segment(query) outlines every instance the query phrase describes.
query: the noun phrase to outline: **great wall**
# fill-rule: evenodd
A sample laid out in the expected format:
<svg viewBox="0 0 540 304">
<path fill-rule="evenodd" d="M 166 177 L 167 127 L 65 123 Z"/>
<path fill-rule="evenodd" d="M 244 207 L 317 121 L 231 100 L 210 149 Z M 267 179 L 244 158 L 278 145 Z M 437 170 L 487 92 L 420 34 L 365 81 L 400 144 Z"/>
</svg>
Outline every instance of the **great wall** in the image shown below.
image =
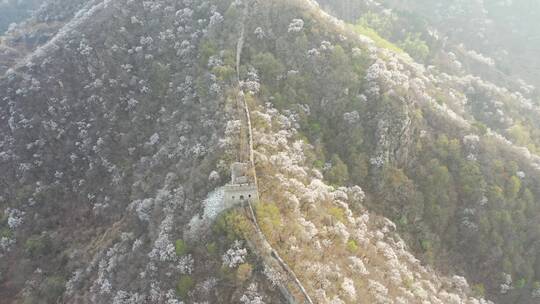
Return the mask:
<svg viewBox="0 0 540 304">
<path fill-rule="evenodd" d="M 282 295 L 289 304 L 293 304 L 298 303 L 296 297 L 304 297 L 304 303 L 314 304 L 312 300 L 298 277 L 291 268 L 271 245 L 260 228 L 253 205 L 260 200 L 255 162 L 254 157 L 253 136 L 251 120 L 249 107 L 243 91 L 241 87 L 241 78 L 240 71 L 242 50 L 244 45 L 245 35 L 245 21 L 249 13 L 250 1 L 246 1 L 244 5 L 243 15 L 239 23 L 239 36 L 236 51 L 236 69 L 238 93 L 236 95 L 236 107 L 238 111 L 237 115 L 241 122 L 241 126 L 239 144 L 237 156 L 237 161 L 231 165 L 231 182 L 224 187 L 224 203 L 227 208 L 239 207 L 243 209 L 250 220 L 255 231 L 252 237 L 246 240 L 251 250 L 259 256 L 266 267 L 270 267 L 274 271 L 281 273 L 281 277 L 288 278 L 288 280 L 277 285 L 278 288 Z M 288 287 L 288 283 L 292 283 L 299 291 L 295 297 Z"/>
</svg>

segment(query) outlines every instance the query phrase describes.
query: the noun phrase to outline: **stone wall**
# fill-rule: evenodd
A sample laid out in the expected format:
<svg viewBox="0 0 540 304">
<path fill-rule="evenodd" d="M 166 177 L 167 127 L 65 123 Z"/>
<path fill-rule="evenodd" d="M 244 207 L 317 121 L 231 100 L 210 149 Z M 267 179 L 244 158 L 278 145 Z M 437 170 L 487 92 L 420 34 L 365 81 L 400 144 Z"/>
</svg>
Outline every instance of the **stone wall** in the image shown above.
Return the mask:
<svg viewBox="0 0 540 304">
<path fill-rule="evenodd" d="M 257 187 L 253 184 L 244 184 L 240 185 L 236 184 L 229 184 L 224 187 L 224 203 L 226 208 L 229 208 L 238 205 L 244 201 L 250 200 L 252 202 L 257 201 L 258 199 Z"/>
</svg>

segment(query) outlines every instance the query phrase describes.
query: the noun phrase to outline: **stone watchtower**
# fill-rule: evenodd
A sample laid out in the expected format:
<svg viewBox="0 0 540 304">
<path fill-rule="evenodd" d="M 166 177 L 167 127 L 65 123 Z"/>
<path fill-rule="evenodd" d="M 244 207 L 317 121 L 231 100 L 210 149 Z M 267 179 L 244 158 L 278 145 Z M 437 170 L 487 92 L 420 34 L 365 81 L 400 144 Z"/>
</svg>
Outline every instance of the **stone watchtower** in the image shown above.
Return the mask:
<svg viewBox="0 0 540 304">
<path fill-rule="evenodd" d="M 249 201 L 254 202 L 258 200 L 258 195 L 257 188 L 253 180 L 249 175 L 249 165 L 245 163 L 233 163 L 231 166 L 231 182 L 224 187 L 224 198 L 226 209 Z"/>
</svg>

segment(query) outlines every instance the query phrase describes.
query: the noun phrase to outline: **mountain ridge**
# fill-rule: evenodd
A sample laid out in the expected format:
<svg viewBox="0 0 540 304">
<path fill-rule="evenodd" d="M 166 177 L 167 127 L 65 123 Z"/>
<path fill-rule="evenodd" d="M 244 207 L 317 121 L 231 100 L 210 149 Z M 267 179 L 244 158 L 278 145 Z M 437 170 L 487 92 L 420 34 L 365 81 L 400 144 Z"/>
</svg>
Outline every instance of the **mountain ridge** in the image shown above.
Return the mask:
<svg viewBox="0 0 540 304">
<path fill-rule="evenodd" d="M 246 22 L 244 53 L 238 61 L 238 21 L 246 4 L 239 1 L 107 1 L 86 2 L 86 10 L 76 14 L 52 39 L 0 79 L 1 167 L 4 172 L 0 219 L 4 264 L 0 266 L 0 295 L 12 303 L 66 302 L 71 303 L 157 303 L 206 302 L 278 303 L 283 300 L 271 284 L 283 279 L 237 239 L 250 239 L 249 218 L 239 210 L 227 210 L 197 235 L 191 235 L 193 220 L 202 218 L 211 193 L 227 181 L 229 165 L 236 157 L 240 125 L 234 113 L 238 77 L 253 117 L 254 158 L 263 194 L 254 211 L 265 235 L 296 273 L 316 303 L 355 303 L 360 298 L 376 303 L 490 303 L 482 297 L 511 302 L 514 296 L 534 300 L 529 289 L 501 295 L 497 289 L 504 283 L 513 291 L 512 275 L 522 275 L 525 262 L 511 266 L 498 255 L 492 258 L 481 248 L 487 224 L 494 232 L 496 220 L 512 221 L 514 215 L 497 215 L 507 208 L 516 208 L 515 219 L 527 218 L 515 228 L 529 231 L 535 220 L 525 217 L 539 209 L 534 203 L 539 177 L 530 167 L 530 161 L 508 150 L 513 144 L 500 138 L 468 116 L 463 127 L 450 120 L 469 113 L 456 96 L 438 91 L 440 83 L 460 82 L 417 65 L 409 56 L 379 48 L 374 40 L 322 11 L 313 1 L 247 2 L 252 8 Z M 489 265 L 474 274 L 466 268 L 487 256 L 492 264 L 505 263 L 504 271 L 512 270 L 509 281 Z M 493 239 L 498 251 L 508 250 L 501 243 L 511 241 L 513 230 Z M 459 232 L 476 252 L 463 252 Z M 436 270 L 464 275 L 472 284 L 460 276 L 443 277 Z M 424 267 L 410 252 L 417 254 L 430 267 Z M 447 248 L 440 239 L 445 237 L 452 242 Z M 534 293 L 534 283 L 525 282 Z M 516 162 L 498 164 L 499 159 Z"/>
</svg>

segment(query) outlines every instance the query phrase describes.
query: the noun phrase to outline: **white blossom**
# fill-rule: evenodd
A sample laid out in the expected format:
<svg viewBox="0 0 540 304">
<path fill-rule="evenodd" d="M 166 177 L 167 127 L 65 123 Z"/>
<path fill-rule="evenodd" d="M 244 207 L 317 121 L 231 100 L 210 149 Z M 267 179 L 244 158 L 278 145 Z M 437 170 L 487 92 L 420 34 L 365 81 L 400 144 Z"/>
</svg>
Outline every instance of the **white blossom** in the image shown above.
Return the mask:
<svg viewBox="0 0 540 304">
<path fill-rule="evenodd" d="M 264 30 L 260 27 L 257 27 L 254 32 L 254 33 L 258 40 L 259 38 L 260 40 L 264 38 L 265 36 Z"/>
<path fill-rule="evenodd" d="M 384 157 L 381 155 L 371 158 L 370 159 L 370 164 L 378 168 L 381 168 L 385 163 Z"/>
<path fill-rule="evenodd" d="M 353 57 L 356 57 L 357 58 L 362 56 L 362 50 L 360 48 L 356 48 L 356 47 L 352 49 L 352 53 Z"/>
<path fill-rule="evenodd" d="M 151 260 L 158 261 L 175 261 L 177 256 L 176 255 L 175 248 L 169 238 L 169 234 L 173 227 L 173 214 L 167 214 L 165 218 L 162 222 L 160 226 L 160 231 L 158 237 L 154 243 L 154 246 L 152 250 L 148 255 Z"/>
<path fill-rule="evenodd" d="M 358 112 L 356 111 L 351 111 L 353 112 L 344 113 L 343 116 L 343 120 L 349 124 L 351 124 L 351 125 L 356 123 L 360 120 L 360 116 Z"/>
<path fill-rule="evenodd" d="M 366 268 L 362 260 L 362 259 L 359 258 L 355 256 L 351 256 L 350 258 L 349 256 L 350 265 L 354 272 L 359 274 L 362 275 L 367 275 L 370 273 L 369 272 Z"/>
<path fill-rule="evenodd" d="M 214 170 L 209 174 L 209 176 L 208 180 L 211 181 L 218 181 L 220 178 L 220 176 L 218 172 Z"/>
<path fill-rule="evenodd" d="M 249 73 L 248 71 L 248 76 L 246 80 L 241 82 L 241 87 L 252 94 L 257 94 L 260 90 L 260 82 L 259 77 L 256 70 L 254 69 L 250 69 Z"/>
<path fill-rule="evenodd" d="M 321 42 L 320 49 L 323 52 L 328 52 L 333 50 L 334 48 L 334 47 L 331 42 L 325 40 Z"/>
<path fill-rule="evenodd" d="M 536 299 L 540 298 L 540 287 L 539 287 L 537 288 L 536 288 L 532 291 L 531 296 Z"/>
<path fill-rule="evenodd" d="M 466 53 L 469 57 L 481 63 L 485 64 L 489 66 L 493 66 L 495 65 L 495 61 L 491 58 L 477 52 L 473 50 L 470 50 L 466 52 Z"/>
<path fill-rule="evenodd" d="M 8 221 L 7 219 L 8 227 L 11 229 L 15 229 L 20 226 L 23 222 L 23 217 L 25 213 L 24 212 L 17 209 L 11 208 L 7 208 L 6 212 L 5 212 L 8 216 Z"/>
<path fill-rule="evenodd" d="M 374 296 L 377 300 L 385 299 L 388 293 L 388 289 L 385 286 L 378 282 L 370 279 L 369 281 L 368 279 L 368 290 L 370 294 Z"/>
<path fill-rule="evenodd" d="M 150 221 L 151 211 L 152 213 L 154 203 L 152 199 L 145 199 L 143 200 L 139 200 L 132 203 L 135 205 L 135 210 L 137 214 L 139 219 L 142 221 Z"/>
<path fill-rule="evenodd" d="M 125 291 L 122 290 L 118 290 L 113 299 L 112 304 L 143 304 L 144 302 L 144 296 L 143 296 L 138 293 L 129 293 Z"/>
<path fill-rule="evenodd" d="M 84 39 L 82 39 L 79 45 L 78 50 L 81 55 L 86 56 L 90 55 L 90 54 L 93 49 L 93 48 L 88 45 L 88 40 Z"/>
<path fill-rule="evenodd" d="M 463 291 L 469 289 L 469 286 L 466 279 L 464 277 L 456 275 L 455 275 L 453 276 L 452 277 L 452 282 L 453 284 L 458 290 Z"/>
<path fill-rule="evenodd" d="M 176 267 L 179 271 L 180 273 L 185 274 L 191 274 L 193 270 L 194 261 L 192 256 L 190 254 L 183 256 L 178 259 L 178 263 Z"/>
<path fill-rule="evenodd" d="M 11 248 L 11 247 L 15 242 L 16 241 L 12 238 L 9 238 L 4 236 L 0 238 L 0 257 L 2 257 L 2 254 L 8 252 Z"/>
<path fill-rule="evenodd" d="M 290 33 L 296 33 L 302 31 L 302 30 L 304 26 L 304 21 L 301 19 L 293 19 L 291 23 L 289 24 L 288 31 Z"/>
<path fill-rule="evenodd" d="M 463 141 L 465 144 L 473 146 L 478 144 L 480 141 L 479 135 L 471 134 L 469 135 L 464 136 Z"/>
<path fill-rule="evenodd" d="M 356 290 L 354 285 L 354 281 L 349 278 L 345 278 L 341 286 L 342 289 L 348 298 L 352 301 L 356 300 Z"/>
<path fill-rule="evenodd" d="M 154 133 L 149 139 L 149 141 L 145 144 L 152 146 L 153 146 L 159 142 L 160 137 L 158 133 Z"/>
<path fill-rule="evenodd" d="M 243 304 L 264 304 L 263 298 L 260 295 L 257 290 L 257 286 L 254 282 L 248 286 L 246 293 L 240 298 L 240 302 Z"/>
<path fill-rule="evenodd" d="M 213 27 L 223 22 L 224 19 L 222 15 L 218 12 L 214 12 L 214 13 L 210 18 L 209 26 L 212 27 Z"/>
<path fill-rule="evenodd" d="M 320 52 L 316 49 L 315 48 L 313 49 L 308 50 L 307 55 L 308 53 L 308 57 L 318 57 L 320 56 Z"/>
<path fill-rule="evenodd" d="M 272 267 L 266 265 L 265 264 L 263 273 L 271 283 L 273 285 L 271 286 L 276 286 L 280 285 L 286 281 L 286 277 L 280 272 L 273 269 Z"/>
<path fill-rule="evenodd" d="M 513 285 L 513 281 L 511 275 L 506 273 L 503 273 L 503 282 L 500 286 L 500 292 L 501 294 L 505 294 L 514 289 Z"/>
<path fill-rule="evenodd" d="M 146 46 L 152 45 L 153 41 L 153 38 L 148 36 L 146 37 L 141 37 L 140 39 L 140 43 L 141 45 Z"/>
<path fill-rule="evenodd" d="M 222 257 L 223 264 L 229 267 L 230 268 L 234 268 L 241 264 L 245 263 L 245 259 L 247 254 L 247 250 L 244 248 L 242 248 L 240 241 L 235 241 L 233 245 Z"/>
</svg>

